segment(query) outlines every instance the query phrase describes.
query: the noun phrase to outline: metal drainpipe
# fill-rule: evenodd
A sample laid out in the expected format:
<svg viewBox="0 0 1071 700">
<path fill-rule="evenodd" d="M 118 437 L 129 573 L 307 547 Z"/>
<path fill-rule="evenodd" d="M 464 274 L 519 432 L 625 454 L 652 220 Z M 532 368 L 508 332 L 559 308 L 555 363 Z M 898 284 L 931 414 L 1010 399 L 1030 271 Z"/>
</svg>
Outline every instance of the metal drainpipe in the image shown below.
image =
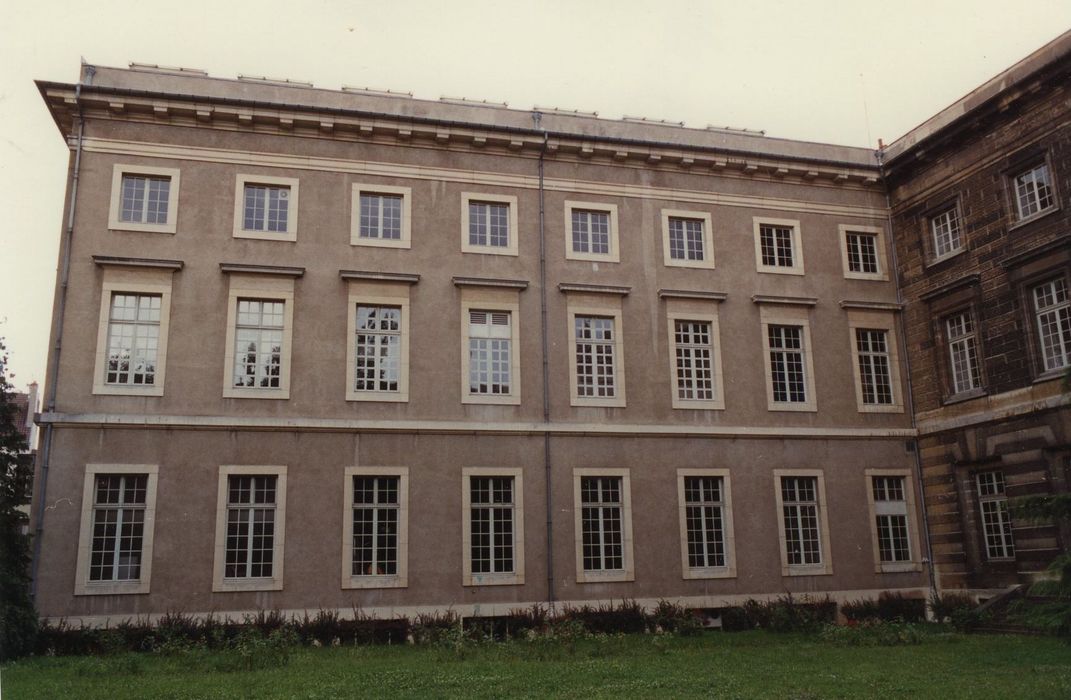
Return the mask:
<svg viewBox="0 0 1071 700">
<path fill-rule="evenodd" d="M 63 324 L 69 280 L 69 274 L 73 233 L 85 123 L 80 97 L 84 79 L 82 75 L 75 89 L 75 100 L 78 110 L 78 133 L 75 160 L 71 178 L 68 217 L 63 243 L 63 255 L 60 273 L 60 287 L 51 373 L 52 380 L 49 387 L 46 411 L 50 413 L 55 412 L 58 389 L 59 363 L 62 345 Z M 31 597 L 36 598 L 38 574 L 46 508 L 47 488 L 54 429 L 53 423 L 45 423 L 41 459 L 41 468 L 31 566 Z M 93 66 L 86 66 L 85 70 L 92 76 Z"/>
<path fill-rule="evenodd" d="M 544 166 L 548 140 L 548 134 L 541 126 L 542 113 L 536 111 L 531 114 L 536 127 L 540 129 L 543 137 L 538 164 L 539 233 L 540 255 L 540 290 L 543 400 L 542 405 L 544 429 L 543 434 L 543 449 L 545 478 L 546 538 L 547 602 L 552 606 L 556 599 L 555 594 L 553 559 L 553 511 L 551 441 L 549 429 L 550 415 L 549 382 L 549 353 L 547 313 L 545 215 Z"/>
<path fill-rule="evenodd" d="M 922 469 L 919 442 L 916 437 L 913 451 L 915 464 L 915 477 L 919 492 L 923 519 L 923 531 L 927 555 L 926 560 L 932 598 L 937 595 L 937 586 L 924 482 L 922 476 Z M 894 239 L 893 220 L 891 209 L 891 200 L 888 189 L 883 150 L 879 149 L 876 154 L 883 182 L 886 182 L 885 195 L 887 210 L 887 218 L 892 258 L 892 269 L 897 273 L 893 275 L 895 283 L 898 303 L 905 304 L 900 283 L 897 250 Z M 917 423 L 914 409 L 913 394 L 913 387 L 911 379 L 911 354 L 908 350 L 905 319 L 901 318 L 899 333 L 907 374 L 906 389 L 907 407 L 910 413 L 912 427 L 917 431 Z"/>
</svg>

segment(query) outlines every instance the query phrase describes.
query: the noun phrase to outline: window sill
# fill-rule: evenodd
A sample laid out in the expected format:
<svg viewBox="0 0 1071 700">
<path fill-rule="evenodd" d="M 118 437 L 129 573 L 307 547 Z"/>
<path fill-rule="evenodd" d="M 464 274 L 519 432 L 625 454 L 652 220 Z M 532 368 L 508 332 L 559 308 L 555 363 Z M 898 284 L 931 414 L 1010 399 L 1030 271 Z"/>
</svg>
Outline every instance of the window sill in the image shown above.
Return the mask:
<svg viewBox="0 0 1071 700">
<path fill-rule="evenodd" d="M 589 254 L 573 252 L 569 251 L 566 255 L 566 260 L 577 261 L 583 261 L 599 263 L 612 263 L 616 264 L 620 262 L 619 257 L 608 254 Z"/>
<path fill-rule="evenodd" d="M 411 249 L 411 242 L 407 239 L 390 239 L 351 237 L 350 246 L 380 247 L 383 248 L 406 249 Z"/>
<path fill-rule="evenodd" d="M 696 568 L 686 569 L 683 574 L 682 578 L 686 580 L 709 579 L 736 578 L 736 573 L 735 569 L 727 567 L 712 567 L 710 568 Z"/>
<path fill-rule="evenodd" d="M 759 273 L 774 274 L 787 275 L 804 276 L 804 269 L 797 267 L 787 267 L 783 268 L 777 267 L 765 266 L 759 265 L 756 271 Z"/>
<path fill-rule="evenodd" d="M 699 269 L 711 270 L 715 269 L 715 263 L 713 259 L 707 260 L 690 260 L 664 259 L 664 266 L 672 268 Z"/>
<path fill-rule="evenodd" d="M 480 573 L 467 575 L 463 582 L 463 586 L 490 586 L 513 585 L 524 585 L 524 574 L 514 574 L 490 573 L 486 574 Z"/>
<path fill-rule="evenodd" d="M 1033 384 L 1042 383 L 1062 378 L 1067 374 L 1071 367 L 1067 366 L 1064 367 L 1045 371 L 1033 380 Z"/>
<path fill-rule="evenodd" d="M 297 238 L 297 232 L 267 232 L 247 230 L 235 230 L 233 234 L 234 238 L 283 242 L 295 242 Z"/>
<path fill-rule="evenodd" d="M 954 259 L 961 255 L 965 254 L 967 251 L 966 245 L 955 250 L 938 257 L 929 258 L 925 263 L 926 269 L 937 266 Z"/>
<path fill-rule="evenodd" d="M 844 278 L 852 280 L 875 281 L 886 282 L 890 280 L 886 273 L 875 273 L 853 272 L 844 272 Z"/>
<path fill-rule="evenodd" d="M 287 400 L 290 398 L 288 389 L 263 389 L 226 387 L 223 391 L 223 398 L 282 400 Z"/>
<path fill-rule="evenodd" d="M 347 392 L 346 400 L 354 402 L 374 402 L 403 403 L 408 402 L 409 398 L 407 393 L 393 392 L 352 392 Z"/>
<path fill-rule="evenodd" d="M 964 402 L 981 397 L 986 396 L 988 392 L 985 388 L 978 388 L 949 396 L 942 401 L 942 405 L 946 406 Z"/>
<path fill-rule="evenodd" d="M 517 257 L 519 254 L 516 246 L 501 247 L 503 248 L 488 246 L 464 245 L 462 248 L 462 254 L 474 254 Z"/>
<path fill-rule="evenodd" d="M 905 412 L 902 404 L 857 404 L 857 411 L 860 413 L 887 413 L 892 414 Z"/>
<path fill-rule="evenodd" d="M 135 396 L 156 397 L 163 396 L 163 386 L 143 387 L 145 388 L 107 385 L 94 385 L 92 392 L 93 395 L 126 396 Z"/>
<path fill-rule="evenodd" d="M 817 412 L 817 408 L 815 404 L 811 403 L 788 403 L 768 402 L 768 412 Z"/>
<path fill-rule="evenodd" d="M 342 589 L 376 589 L 399 588 L 407 588 L 407 578 L 399 575 L 371 575 L 367 576 L 351 576 L 343 578 L 342 585 Z"/>
<path fill-rule="evenodd" d="M 634 572 L 627 570 L 612 570 L 610 571 L 584 571 L 579 574 L 576 579 L 578 584 L 593 584 L 615 582 L 631 582 L 635 580 Z"/>
<path fill-rule="evenodd" d="M 150 590 L 148 581 L 134 581 L 132 582 L 114 582 L 82 583 L 77 585 L 73 595 L 80 596 L 105 595 L 123 595 L 148 594 Z"/>
<path fill-rule="evenodd" d="M 468 394 L 462 396 L 461 403 L 465 405 L 521 405 L 521 400 L 520 396 L 512 395 L 500 395 L 496 396 L 484 395 L 474 395 Z"/>
<path fill-rule="evenodd" d="M 235 592 L 258 591 L 274 591 L 283 589 L 283 583 L 281 579 L 262 579 L 234 580 L 229 580 L 217 581 L 213 586 L 213 592 Z"/>
<path fill-rule="evenodd" d="M 876 573 L 882 574 L 895 573 L 909 573 L 922 571 L 922 567 L 920 563 L 914 562 L 900 562 L 896 563 L 885 563 L 879 564 L 876 568 Z"/>
<path fill-rule="evenodd" d="M 624 398 L 608 399 L 576 397 L 571 398 L 570 406 L 575 407 L 598 407 L 621 408 L 626 407 L 626 403 Z"/>
<path fill-rule="evenodd" d="M 672 408 L 675 410 L 702 410 L 706 411 L 713 410 L 725 410 L 724 402 L 718 401 L 701 401 L 699 400 L 693 401 L 678 399 L 673 399 Z"/>
<path fill-rule="evenodd" d="M 830 566 L 788 566 L 782 568 L 782 576 L 792 577 L 809 576 L 821 576 L 834 574 Z"/>
<path fill-rule="evenodd" d="M 1061 206 L 1058 204 L 1025 218 L 1017 220 L 1017 221 L 1008 225 L 1007 230 L 1009 233 L 1017 229 L 1028 225 L 1034 222 L 1044 218 L 1061 210 Z"/>
<path fill-rule="evenodd" d="M 123 232 L 144 232 L 149 233 L 172 234 L 176 234 L 176 225 L 172 224 L 150 224 L 130 222 L 111 222 L 108 228 L 110 231 Z"/>
</svg>

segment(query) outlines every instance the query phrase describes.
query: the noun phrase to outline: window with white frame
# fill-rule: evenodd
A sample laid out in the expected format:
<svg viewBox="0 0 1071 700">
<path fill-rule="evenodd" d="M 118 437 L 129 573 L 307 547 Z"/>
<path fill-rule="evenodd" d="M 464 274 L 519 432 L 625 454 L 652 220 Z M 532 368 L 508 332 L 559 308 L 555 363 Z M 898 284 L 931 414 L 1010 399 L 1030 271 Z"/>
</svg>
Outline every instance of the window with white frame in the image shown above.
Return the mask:
<svg viewBox="0 0 1071 700">
<path fill-rule="evenodd" d="M 987 559 L 1009 559 L 1014 557 L 1015 551 L 1010 514 L 1008 510 L 1004 473 L 1000 471 L 980 472 L 975 476 Z"/>
<path fill-rule="evenodd" d="M 875 514 L 875 525 L 877 534 L 879 562 L 891 564 L 912 561 L 911 547 L 908 525 L 908 504 L 905 487 L 905 478 L 901 476 L 874 476 L 871 483 Z"/>
<path fill-rule="evenodd" d="M 811 566 L 819 566 L 823 564 L 822 537 L 819 508 L 818 478 L 811 476 L 782 476 L 780 480 L 782 530 L 784 541 L 784 553 L 788 567 Z"/>
<path fill-rule="evenodd" d="M 234 237 L 281 241 L 296 241 L 297 228 L 298 180 L 293 178 L 239 174 L 237 178 L 234 225 Z"/>
<path fill-rule="evenodd" d="M 1042 162 L 1018 173 L 1013 177 L 1014 193 L 1018 218 L 1022 220 L 1032 217 L 1055 207 L 1056 201 L 1047 163 Z"/>
<path fill-rule="evenodd" d="M 469 476 L 470 560 L 472 574 L 511 574 L 515 572 L 514 553 L 515 546 L 514 539 L 515 511 L 514 478 L 510 476 Z"/>
<path fill-rule="evenodd" d="M 684 476 L 685 512 L 689 568 L 718 568 L 725 567 L 727 563 L 727 553 L 725 515 L 725 501 L 723 493 L 723 478 L 714 476 Z"/>
<path fill-rule="evenodd" d="M 581 477 L 580 487 L 582 515 L 583 567 L 585 571 L 621 570 L 625 568 L 624 557 L 623 510 L 622 481 L 620 477 L 590 477 Z"/>
<path fill-rule="evenodd" d="M 715 401 L 712 323 L 708 322 L 677 319 L 673 321 L 674 327 L 674 348 L 676 372 L 676 388 L 678 400 L 686 401 Z"/>
<path fill-rule="evenodd" d="M 712 218 L 709 212 L 663 209 L 661 213 L 662 225 L 664 264 L 668 266 L 714 269 Z"/>
<path fill-rule="evenodd" d="M 359 239 L 402 240 L 402 224 L 403 196 L 399 194 L 386 194 L 370 192 L 360 192 L 359 197 Z"/>
<path fill-rule="evenodd" d="M 846 249 L 849 271 L 858 273 L 871 274 L 876 274 L 880 272 L 878 253 L 877 238 L 876 234 L 848 231 L 845 236 L 846 242 Z"/>
<path fill-rule="evenodd" d="M 280 389 L 280 385 L 285 321 L 285 302 L 281 300 L 238 298 L 237 303 L 233 382 L 234 387 L 257 389 Z"/>
<path fill-rule="evenodd" d="M 179 169 L 131 165 L 114 165 L 113 170 L 112 195 L 109 213 L 109 229 L 118 230 L 173 233 L 176 229 L 176 213 L 179 183 Z"/>
<path fill-rule="evenodd" d="M 224 558 L 224 579 L 239 579 L 272 578 L 275 554 L 275 535 L 277 496 L 277 475 L 229 475 L 227 481 L 226 539 Z"/>
<path fill-rule="evenodd" d="M 619 262 L 617 211 L 616 205 L 598 203 L 565 201 L 566 259 Z"/>
<path fill-rule="evenodd" d="M 104 382 L 109 385 L 142 387 L 155 385 L 156 369 L 159 346 L 161 307 L 161 294 L 127 294 L 115 292 L 111 296 L 106 364 Z"/>
<path fill-rule="evenodd" d="M 617 340 L 614 317 L 576 315 L 574 319 L 575 339 L 576 388 L 578 398 L 614 398 L 617 394 L 616 352 Z"/>
<path fill-rule="evenodd" d="M 462 251 L 468 253 L 511 255 L 518 255 L 518 216 L 517 211 L 518 201 L 516 196 L 485 193 L 462 192 Z"/>
<path fill-rule="evenodd" d="M 755 241 L 756 267 L 759 272 L 781 274 L 804 275 L 804 266 L 800 222 L 796 220 L 753 217 L 753 224 Z M 842 236 L 845 228 L 841 227 Z M 842 256 L 847 255 L 842 251 Z"/>
<path fill-rule="evenodd" d="M 400 489 L 400 477 L 389 475 L 362 475 L 356 474 L 351 477 L 352 498 L 351 521 L 352 532 L 351 561 L 351 576 L 396 576 L 399 571 L 399 528 L 401 508 Z"/>
<path fill-rule="evenodd" d="M 953 395 L 981 388 L 981 381 L 977 355 L 975 330 L 971 311 L 964 311 L 946 318 L 945 323 L 949 356 L 949 363 Z"/>
<path fill-rule="evenodd" d="M 1033 287 L 1032 294 L 1044 371 L 1052 371 L 1061 369 L 1071 365 L 1071 300 L 1069 300 L 1066 282 L 1063 277 L 1058 277 Z"/>
<path fill-rule="evenodd" d="M 344 495 L 342 571 L 341 583 L 343 589 L 403 588 L 407 586 L 408 503 L 408 467 L 347 467 L 344 471 L 343 491 Z"/>
<path fill-rule="evenodd" d="M 807 399 L 807 385 L 804 366 L 804 358 L 803 327 L 792 325 L 777 325 L 771 324 L 767 328 L 770 370 L 772 380 L 773 402 L 778 403 L 805 403 Z"/>
<path fill-rule="evenodd" d="M 512 347 L 511 314 L 507 311 L 470 310 L 468 322 L 469 356 L 469 394 L 476 395 L 503 396 L 512 394 L 512 370 L 513 354 Z"/>
<path fill-rule="evenodd" d="M 862 403 L 874 405 L 891 405 L 893 401 L 893 393 L 890 357 L 888 341 L 888 331 L 883 329 L 871 329 L 857 328 L 855 331 L 859 374 L 862 392 Z"/>
<path fill-rule="evenodd" d="M 78 551 L 76 595 L 135 593 L 148 593 L 150 580 L 157 476 L 157 465 L 87 465 L 83 497 L 83 509 Z"/>
<path fill-rule="evenodd" d="M 941 258 L 960 250 L 963 246 L 959 213 L 956 205 L 943 210 L 930 217 L 930 226 L 933 239 L 934 257 Z"/>
<path fill-rule="evenodd" d="M 401 307 L 357 303 L 356 310 L 354 349 L 354 392 L 398 392 L 400 387 L 402 330 Z"/>
</svg>

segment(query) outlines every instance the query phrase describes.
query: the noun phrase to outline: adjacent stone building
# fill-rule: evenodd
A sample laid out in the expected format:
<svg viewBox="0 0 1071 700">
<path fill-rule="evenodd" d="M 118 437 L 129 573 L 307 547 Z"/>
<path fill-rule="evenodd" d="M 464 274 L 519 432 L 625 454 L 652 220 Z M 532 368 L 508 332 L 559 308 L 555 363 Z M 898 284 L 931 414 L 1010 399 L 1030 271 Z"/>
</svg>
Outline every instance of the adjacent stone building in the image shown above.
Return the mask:
<svg viewBox="0 0 1071 700">
<path fill-rule="evenodd" d="M 194 71 L 133 65 L 130 69 L 84 66 L 79 84 L 38 84 L 72 155 L 56 305 L 60 338 L 54 338 L 37 475 L 35 594 L 41 614 L 97 622 L 141 613 L 329 609 L 386 615 L 450 608 L 464 615 L 494 615 L 534 603 L 675 599 L 695 608 L 715 608 L 788 592 L 857 600 L 886 589 L 923 597 L 929 587 L 886 194 L 877 157 L 871 150 L 782 140 L 751 133 L 453 101 L 254 79 L 222 80 Z"/>
<path fill-rule="evenodd" d="M 940 587 L 986 591 L 1032 580 L 1070 540 L 1049 524 L 1014 521 L 1007 511 L 1008 498 L 1067 491 L 1071 453 L 1071 412 L 1065 375 L 1071 362 L 1071 206 L 1071 35 L 1067 33 L 982 86 L 889 146 L 884 156 L 905 311 L 906 341 L 932 550 Z"/>
</svg>

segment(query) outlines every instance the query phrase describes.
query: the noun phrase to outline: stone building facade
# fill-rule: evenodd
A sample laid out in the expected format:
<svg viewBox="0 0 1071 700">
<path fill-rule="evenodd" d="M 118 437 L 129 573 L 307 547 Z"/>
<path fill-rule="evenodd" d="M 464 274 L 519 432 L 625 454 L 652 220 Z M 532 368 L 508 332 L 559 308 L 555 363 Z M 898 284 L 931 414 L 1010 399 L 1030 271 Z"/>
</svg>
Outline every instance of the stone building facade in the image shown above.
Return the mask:
<svg viewBox="0 0 1071 700">
<path fill-rule="evenodd" d="M 1071 453 L 1071 413 L 1065 376 L 1071 361 L 1071 309 L 1068 295 L 1071 267 L 1071 109 L 1071 34 L 1065 34 L 898 140 L 885 150 L 885 173 L 905 309 L 904 316 L 930 538 L 940 587 L 986 591 L 1032 580 L 1070 540 L 1050 524 L 1014 520 L 1007 511 L 1008 498 L 1067 491 Z"/>
<path fill-rule="evenodd" d="M 38 83 L 72 155 L 56 312 L 37 475 L 35 594 L 42 615 L 94 622 L 137 614 L 360 608 L 378 616 L 450 608 L 464 615 L 496 615 L 534 603 L 672 599 L 702 609 L 791 592 L 856 599 L 888 589 L 922 597 L 929 585 L 886 195 L 874 152 L 718 130 L 351 90 L 333 91 L 264 79 L 216 80 L 198 72 L 135 66 L 125 69 L 85 66 L 79 84 Z"/>
</svg>

